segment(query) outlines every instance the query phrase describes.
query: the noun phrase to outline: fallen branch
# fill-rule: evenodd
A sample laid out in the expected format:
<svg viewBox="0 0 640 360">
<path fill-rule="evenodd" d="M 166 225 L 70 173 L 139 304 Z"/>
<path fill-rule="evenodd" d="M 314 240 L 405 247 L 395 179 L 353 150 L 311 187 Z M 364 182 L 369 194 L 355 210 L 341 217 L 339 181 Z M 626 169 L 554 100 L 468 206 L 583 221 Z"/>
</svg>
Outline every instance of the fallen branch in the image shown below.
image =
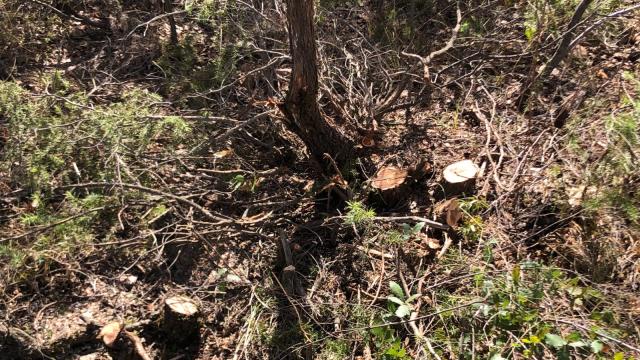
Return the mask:
<svg viewBox="0 0 640 360">
<path fill-rule="evenodd" d="M 386 217 L 380 216 L 378 217 L 374 217 L 372 220 L 393 222 L 398 221 L 405 221 L 410 220 L 420 222 L 424 222 L 428 226 L 439 229 L 444 230 L 449 230 L 450 226 L 425 218 L 417 216 L 408 216 L 390 217 Z"/>
<path fill-rule="evenodd" d="M 135 333 L 125 330 L 123 332 L 127 338 L 131 341 L 134 346 L 135 351 L 139 357 L 143 360 L 153 360 L 149 354 L 147 353 L 141 340 Z"/>
<path fill-rule="evenodd" d="M 82 15 L 76 13 L 68 14 L 54 6 L 38 0 L 28 0 L 33 3 L 47 8 L 54 12 L 58 16 L 65 19 L 79 22 L 85 25 L 102 29 L 106 31 L 110 31 L 111 30 L 108 23 L 101 22 Z"/>
<path fill-rule="evenodd" d="M 388 259 L 392 259 L 395 257 L 391 254 L 383 252 L 373 249 L 368 249 L 363 246 L 359 245 L 356 248 L 370 255 L 373 255 Z"/>
<path fill-rule="evenodd" d="M 459 4 L 458 3 L 456 14 L 456 24 L 452 31 L 451 36 L 445 45 L 445 46 L 432 52 L 426 56 L 404 52 L 400 54 L 417 59 L 419 63 L 412 66 L 408 72 L 404 77 L 382 102 L 377 105 L 374 111 L 374 118 L 379 117 L 387 111 L 397 100 L 410 82 L 410 74 L 418 68 L 419 64 L 422 64 L 423 68 L 423 80 L 429 85 L 431 85 L 431 81 L 429 73 L 429 67 L 433 59 L 449 51 L 453 46 L 456 40 L 461 27 L 462 16 Z"/>
<path fill-rule="evenodd" d="M 215 169 L 197 168 L 196 171 L 205 173 L 214 174 L 233 174 L 237 173 L 252 174 L 264 175 L 271 174 L 275 173 L 278 169 L 275 168 L 273 169 L 258 171 L 253 171 L 241 169 L 237 169 L 219 170 Z"/>
<path fill-rule="evenodd" d="M 578 4 L 570 22 L 567 27 L 569 29 L 564 36 L 554 55 L 544 67 L 539 77 L 540 78 L 547 78 L 566 56 L 569 52 L 573 43 L 574 30 L 582 18 L 585 12 L 593 0 L 582 0 L 580 4 Z"/>
<path fill-rule="evenodd" d="M 248 126 L 254 123 L 258 120 L 263 118 L 273 113 L 276 110 L 269 110 L 256 115 L 248 120 L 244 121 L 228 130 L 223 134 L 218 136 L 213 140 L 217 142 L 223 141 L 227 139 L 231 135 L 235 132 Z"/>
<path fill-rule="evenodd" d="M 640 9 L 640 3 L 630 7 L 616 11 L 607 15 L 605 15 L 599 20 L 594 23 L 590 26 L 586 28 L 583 32 L 576 36 L 574 40 L 570 43 L 569 48 L 573 48 L 583 37 L 594 29 L 603 24 L 607 19 L 612 18 L 619 17 L 627 13 Z"/>
<path fill-rule="evenodd" d="M 141 27 L 145 27 L 145 35 L 148 28 L 151 23 L 164 18 L 167 17 L 172 17 L 176 15 L 182 14 L 188 12 L 185 10 L 177 10 L 179 11 L 175 11 L 167 13 L 166 13 L 156 16 L 149 20 L 143 23 L 139 24 L 130 31 L 123 39 L 124 40 L 128 39 L 131 35 Z"/>
<path fill-rule="evenodd" d="M 587 34 L 602 24 L 608 19 L 618 17 L 630 12 L 640 9 L 640 4 L 636 4 L 627 8 L 619 10 L 605 16 L 588 27 L 581 33 L 574 37 L 574 31 L 579 25 L 584 14 L 593 0 L 583 0 L 578 4 L 561 42 L 553 56 L 544 66 L 540 73 L 533 78 L 529 83 L 524 85 L 520 95 L 517 101 L 517 106 L 520 111 L 524 110 L 532 93 L 533 89 L 539 81 L 549 77 L 552 73 L 581 39 Z"/>
</svg>

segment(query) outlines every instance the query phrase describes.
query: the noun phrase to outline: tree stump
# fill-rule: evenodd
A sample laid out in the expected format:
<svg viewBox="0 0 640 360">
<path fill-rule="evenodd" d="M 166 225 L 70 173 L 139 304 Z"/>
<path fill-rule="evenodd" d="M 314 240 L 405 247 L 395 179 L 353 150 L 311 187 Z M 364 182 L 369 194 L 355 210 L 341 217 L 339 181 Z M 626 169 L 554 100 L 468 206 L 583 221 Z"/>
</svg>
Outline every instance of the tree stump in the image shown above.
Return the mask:
<svg viewBox="0 0 640 360">
<path fill-rule="evenodd" d="M 164 308 L 164 319 L 163 328 L 169 340 L 178 344 L 186 344 L 195 340 L 199 337 L 199 326 L 198 317 L 199 311 L 194 301 L 184 296 L 176 296 L 166 298 Z"/>
<path fill-rule="evenodd" d="M 305 291 L 300 279 L 297 275 L 295 265 L 289 265 L 283 269 L 282 276 L 282 285 L 285 291 L 289 296 L 294 297 L 301 297 L 305 296 Z"/>
<path fill-rule="evenodd" d="M 478 174 L 479 170 L 478 166 L 474 164 L 471 160 L 462 160 L 449 165 L 444 169 L 442 186 L 446 197 L 456 196 L 462 194 L 471 194 L 475 189 L 476 178 Z"/>
<path fill-rule="evenodd" d="M 407 186 L 408 171 L 394 166 L 385 166 L 378 171 L 372 180 L 371 183 L 372 188 L 378 190 L 383 200 L 387 205 L 392 206 L 400 203 L 406 194 Z"/>
</svg>

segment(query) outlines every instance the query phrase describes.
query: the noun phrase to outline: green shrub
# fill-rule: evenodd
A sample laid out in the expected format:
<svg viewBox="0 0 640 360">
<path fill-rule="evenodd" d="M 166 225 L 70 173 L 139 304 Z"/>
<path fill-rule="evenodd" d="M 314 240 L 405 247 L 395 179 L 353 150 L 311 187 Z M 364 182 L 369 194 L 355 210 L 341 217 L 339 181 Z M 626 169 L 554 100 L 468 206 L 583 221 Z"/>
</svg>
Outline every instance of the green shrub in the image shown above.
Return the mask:
<svg viewBox="0 0 640 360">
<path fill-rule="evenodd" d="M 162 136 L 164 146 L 176 145 L 190 134 L 190 127 L 182 118 L 171 116 L 157 118 L 152 116 L 155 112 L 153 105 L 161 101 L 160 97 L 143 90 L 132 90 L 124 93 L 120 102 L 115 102 L 108 105 L 93 106 L 83 94 L 68 91 L 70 86 L 58 74 L 54 74 L 47 84 L 48 88 L 57 92 L 52 96 L 34 98 L 16 84 L 0 81 L 0 116 L 5 119 L 10 136 L 0 160 L 0 168 L 10 173 L 14 183 L 19 183 L 31 192 L 46 191 L 54 187 L 72 182 L 105 181 L 114 180 L 118 175 L 127 180 L 127 166 L 136 162 L 137 157 L 146 151 Z"/>
<path fill-rule="evenodd" d="M 156 105 L 162 100 L 158 95 L 139 89 L 127 90 L 119 100 L 105 105 L 95 105 L 82 93 L 75 91 L 72 84 L 58 72 L 43 77 L 44 85 L 51 95 L 45 96 L 34 96 L 13 82 L 0 82 L 0 118 L 4 121 L 9 137 L 0 156 L 0 171 L 15 188 L 22 188 L 25 211 L 21 212 L 19 219 L 11 227 L 26 235 L 18 240 L 3 242 L 0 248 L 0 260 L 9 266 L 0 268 L 12 278 L 27 280 L 33 275 L 45 272 L 55 264 L 66 263 L 90 253 L 97 239 L 110 239 L 117 231 L 116 224 L 120 224 L 115 212 L 122 202 L 141 195 L 128 192 L 110 195 L 92 192 L 92 188 L 63 192 L 59 189 L 68 184 L 120 181 L 153 185 L 150 177 L 144 176 L 146 166 L 141 158 L 150 152 L 173 152 L 190 139 L 191 127 L 181 117 L 157 115 Z"/>
<path fill-rule="evenodd" d="M 345 223 L 350 225 L 361 226 L 365 226 L 371 222 L 375 216 L 375 211 L 366 207 L 362 202 L 356 201 L 352 201 L 347 203 L 347 208 L 348 212 L 345 218 Z"/>
</svg>

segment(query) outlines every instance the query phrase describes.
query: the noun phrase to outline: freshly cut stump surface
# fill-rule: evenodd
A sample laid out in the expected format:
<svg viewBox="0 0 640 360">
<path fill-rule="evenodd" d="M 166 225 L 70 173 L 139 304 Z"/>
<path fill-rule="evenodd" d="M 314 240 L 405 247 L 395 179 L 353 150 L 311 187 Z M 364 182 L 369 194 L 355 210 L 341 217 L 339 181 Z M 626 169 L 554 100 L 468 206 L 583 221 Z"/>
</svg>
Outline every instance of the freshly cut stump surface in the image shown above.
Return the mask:
<svg viewBox="0 0 640 360">
<path fill-rule="evenodd" d="M 166 299 L 164 309 L 164 322 L 163 327 L 168 338 L 172 341 L 178 344 L 184 344 L 197 340 L 199 333 L 199 324 L 198 319 L 199 311 L 195 302 L 190 298 L 183 296 L 174 296 Z"/>
<path fill-rule="evenodd" d="M 387 166 L 380 169 L 372 180 L 371 182 L 371 186 L 379 191 L 385 203 L 392 206 L 398 204 L 406 193 L 406 188 L 408 175 L 408 171 L 394 166 Z"/>
<path fill-rule="evenodd" d="M 479 167 L 470 160 L 462 160 L 449 165 L 443 170 L 443 182 L 442 184 L 446 197 L 459 195 L 465 193 L 467 194 L 472 193 L 475 189 L 475 184 L 479 171 Z"/>
</svg>

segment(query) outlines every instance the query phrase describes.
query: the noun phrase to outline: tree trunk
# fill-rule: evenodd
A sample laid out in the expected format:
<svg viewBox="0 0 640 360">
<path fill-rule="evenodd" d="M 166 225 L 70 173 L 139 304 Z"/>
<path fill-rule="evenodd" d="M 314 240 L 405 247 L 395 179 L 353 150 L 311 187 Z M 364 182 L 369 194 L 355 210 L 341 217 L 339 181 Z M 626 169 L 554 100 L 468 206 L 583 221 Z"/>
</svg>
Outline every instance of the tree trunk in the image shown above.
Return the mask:
<svg viewBox="0 0 640 360">
<path fill-rule="evenodd" d="M 172 45 L 178 45 L 178 39 L 177 28 L 175 19 L 173 15 L 169 15 L 171 16 L 168 16 L 168 20 L 170 27 L 170 40 Z M 173 12 L 173 0 L 164 0 L 163 3 L 164 12 L 169 13 Z"/>
<path fill-rule="evenodd" d="M 372 20 L 370 24 L 370 29 L 372 29 L 373 37 L 377 40 L 382 40 L 384 35 L 386 22 L 385 21 L 385 0 L 372 0 L 371 2 Z"/>
<path fill-rule="evenodd" d="M 576 28 L 593 0 L 582 0 L 577 6 L 567 27 L 567 30 L 562 38 L 561 42 L 553 56 L 544 66 L 541 72 L 532 78 L 528 83 L 524 85 L 520 95 L 517 101 L 517 106 L 519 111 L 524 111 L 529 101 L 529 99 L 534 89 L 538 82 L 549 77 L 553 71 L 568 54 L 572 47 L 571 44 L 572 44 Z"/>
<path fill-rule="evenodd" d="M 313 0 L 286 0 L 287 10 L 288 30 L 290 42 L 290 50 L 293 64 L 288 93 L 283 108 L 288 128 L 299 136 L 307 146 L 312 156 L 322 162 L 323 155 L 328 154 L 341 166 L 348 163 L 353 155 L 355 143 L 353 139 L 335 124 L 333 120 L 323 116 L 320 110 L 318 100 L 318 62 L 315 35 Z"/>
<path fill-rule="evenodd" d="M 553 71 L 568 54 L 571 49 L 570 46 L 573 40 L 575 31 L 583 16 L 589 6 L 594 0 L 583 0 L 578 5 L 567 28 L 566 32 L 562 39 L 561 43 L 558 47 L 554 55 L 545 66 L 540 76 L 543 79 L 549 76 Z"/>
</svg>

